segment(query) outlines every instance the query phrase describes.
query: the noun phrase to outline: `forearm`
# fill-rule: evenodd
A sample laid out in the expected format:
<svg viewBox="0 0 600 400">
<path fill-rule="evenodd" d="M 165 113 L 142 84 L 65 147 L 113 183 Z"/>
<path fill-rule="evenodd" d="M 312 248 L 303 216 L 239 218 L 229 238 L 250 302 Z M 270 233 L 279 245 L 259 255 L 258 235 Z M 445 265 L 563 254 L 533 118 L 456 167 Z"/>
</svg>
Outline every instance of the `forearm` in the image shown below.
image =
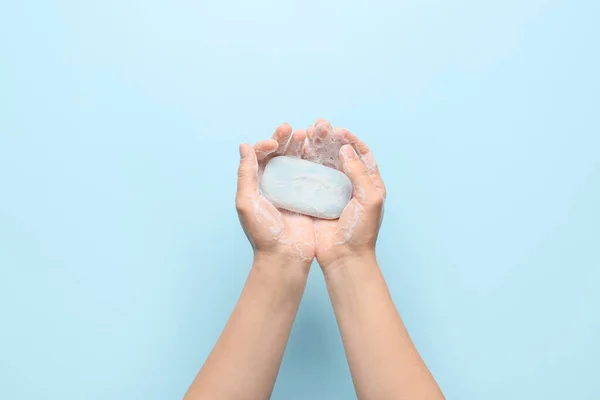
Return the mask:
<svg viewBox="0 0 600 400">
<path fill-rule="evenodd" d="M 415 348 L 394 305 L 374 255 L 368 255 L 361 258 L 346 259 L 328 267 L 325 273 L 326 282 L 339 326 L 358 397 L 362 399 L 374 400 L 395 398 L 432 400 L 444 398 L 441 392 Z"/>
<path fill-rule="evenodd" d="M 308 265 L 278 258 L 262 258 L 258 257 L 255 261 L 238 302 L 218 341 L 185 397 L 189 400 L 202 399 L 268 399 L 272 391 L 290 332 L 306 284 Z"/>
</svg>

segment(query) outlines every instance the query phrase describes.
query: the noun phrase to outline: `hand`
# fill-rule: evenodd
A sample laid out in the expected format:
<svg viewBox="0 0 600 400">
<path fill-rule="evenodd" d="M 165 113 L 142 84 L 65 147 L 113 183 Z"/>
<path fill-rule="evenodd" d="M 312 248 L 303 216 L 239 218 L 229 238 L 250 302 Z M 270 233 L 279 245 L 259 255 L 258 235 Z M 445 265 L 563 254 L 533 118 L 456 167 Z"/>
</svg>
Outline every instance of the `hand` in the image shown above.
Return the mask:
<svg viewBox="0 0 600 400">
<path fill-rule="evenodd" d="M 312 218 L 278 209 L 264 197 L 260 194 L 259 187 L 260 176 L 267 162 L 272 158 L 279 155 L 298 157 L 302 155 L 303 146 L 307 134 L 302 130 L 298 130 L 293 133 L 290 124 L 283 124 L 277 128 L 271 139 L 261 141 L 256 143 L 254 148 L 247 144 L 240 144 L 240 163 L 238 173 L 238 186 L 236 200 L 236 206 L 241 224 L 254 250 L 255 258 L 274 256 L 280 258 L 303 262 L 309 266 L 315 255 L 315 238 Z"/>
<path fill-rule="evenodd" d="M 316 244 L 316 258 L 324 272 L 337 262 L 350 257 L 375 257 L 375 247 L 379 229 L 382 221 L 386 189 L 373 156 L 368 147 L 349 131 L 339 128 L 334 129 L 326 120 L 319 120 L 307 131 L 308 141 L 303 150 L 303 158 L 342 170 L 351 180 L 353 187 L 353 197 L 338 220 L 315 219 L 314 225 Z"/>
</svg>

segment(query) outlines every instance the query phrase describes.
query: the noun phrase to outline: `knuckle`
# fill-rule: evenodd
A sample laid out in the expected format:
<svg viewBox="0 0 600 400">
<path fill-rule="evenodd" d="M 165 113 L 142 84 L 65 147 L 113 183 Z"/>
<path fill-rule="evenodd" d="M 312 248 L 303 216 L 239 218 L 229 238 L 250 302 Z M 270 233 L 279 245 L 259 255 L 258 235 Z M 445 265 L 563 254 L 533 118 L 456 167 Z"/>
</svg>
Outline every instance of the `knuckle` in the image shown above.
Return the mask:
<svg viewBox="0 0 600 400">
<path fill-rule="evenodd" d="M 238 213 L 245 215 L 249 213 L 249 205 L 247 201 L 245 201 L 238 196 L 236 199 L 235 206 Z"/>
<path fill-rule="evenodd" d="M 383 207 L 384 203 L 384 197 L 377 193 L 373 195 L 372 199 L 369 201 L 371 205 L 372 206 L 377 209 Z"/>
<path fill-rule="evenodd" d="M 384 185 L 381 190 L 382 194 L 382 200 L 383 198 L 384 202 L 387 197 L 387 190 Z"/>
</svg>

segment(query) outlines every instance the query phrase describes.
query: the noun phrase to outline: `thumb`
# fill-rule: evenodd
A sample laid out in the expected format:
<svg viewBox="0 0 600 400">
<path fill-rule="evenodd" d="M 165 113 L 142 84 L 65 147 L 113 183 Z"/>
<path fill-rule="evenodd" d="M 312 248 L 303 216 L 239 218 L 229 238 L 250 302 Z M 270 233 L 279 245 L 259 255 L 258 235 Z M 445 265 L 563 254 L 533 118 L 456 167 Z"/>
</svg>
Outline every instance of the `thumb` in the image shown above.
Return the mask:
<svg viewBox="0 0 600 400">
<path fill-rule="evenodd" d="M 258 192 L 258 164 L 256 154 L 253 148 L 248 144 L 242 143 L 239 148 L 240 154 L 240 162 L 238 172 L 238 181 L 237 192 L 238 198 L 245 197 Z"/>
<path fill-rule="evenodd" d="M 357 198 L 360 202 L 364 202 L 366 199 L 366 195 L 371 192 L 373 184 L 369 176 L 367 168 L 359 158 L 356 152 L 352 146 L 347 144 L 340 149 L 340 157 L 343 169 L 345 173 L 349 178 L 353 186 L 353 189 Z"/>
</svg>

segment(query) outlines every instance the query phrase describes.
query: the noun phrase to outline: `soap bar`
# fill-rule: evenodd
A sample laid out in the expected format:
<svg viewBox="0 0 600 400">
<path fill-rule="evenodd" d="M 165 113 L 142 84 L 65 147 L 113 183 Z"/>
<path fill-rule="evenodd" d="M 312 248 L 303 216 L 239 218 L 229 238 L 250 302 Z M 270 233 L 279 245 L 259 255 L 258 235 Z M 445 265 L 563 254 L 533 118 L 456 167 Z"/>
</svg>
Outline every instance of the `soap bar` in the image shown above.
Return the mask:
<svg viewBox="0 0 600 400">
<path fill-rule="evenodd" d="M 302 159 L 284 156 L 279 156 L 271 159 L 267 164 L 261 178 L 260 185 L 263 196 L 273 203 L 276 207 L 306 215 L 324 219 L 335 219 L 339 217 L 351 198 L 352 186 L 348 177 L 340 171 Z"/>
</svg>

